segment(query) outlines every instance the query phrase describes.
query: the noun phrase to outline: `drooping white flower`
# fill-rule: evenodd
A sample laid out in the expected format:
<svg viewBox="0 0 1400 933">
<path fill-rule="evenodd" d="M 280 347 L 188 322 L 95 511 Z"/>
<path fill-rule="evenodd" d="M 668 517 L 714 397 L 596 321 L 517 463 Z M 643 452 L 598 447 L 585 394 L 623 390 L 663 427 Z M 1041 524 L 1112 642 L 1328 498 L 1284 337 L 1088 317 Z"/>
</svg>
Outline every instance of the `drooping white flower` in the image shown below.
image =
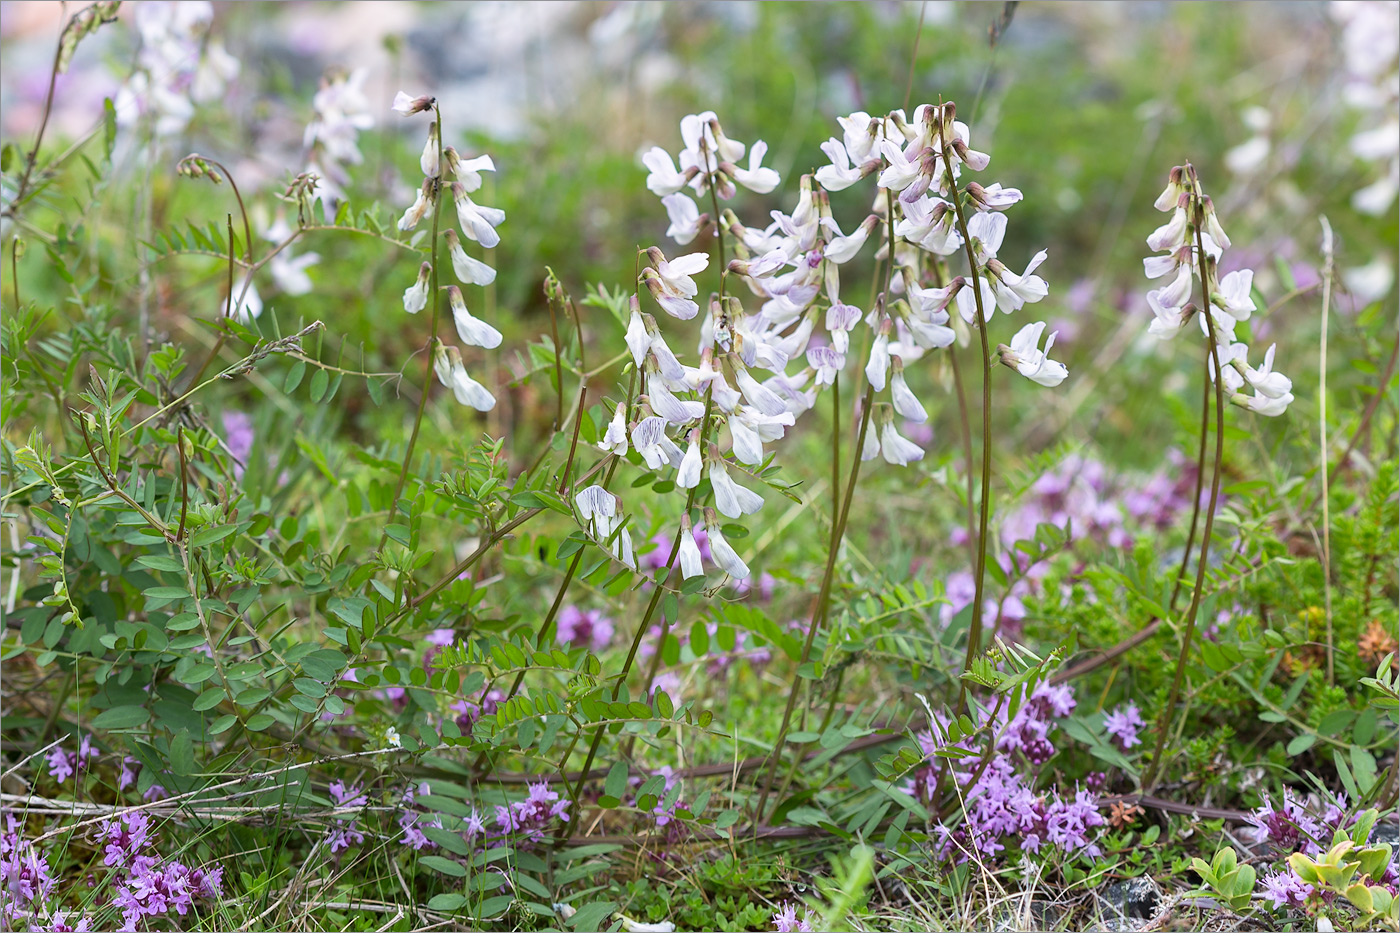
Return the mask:
<svg viewBox="0 0 1400 933">
<path fill-rule="evenodd" d="M 1251 293 L 1252 289 L 1253 271 L 1249 269 L 1241 269 L 1225 274 L 1219 281 L 1213 300 L 1216 305 L 1222 308 L 1238 321 L 1247 321 L 1256 309 Z"/>
<path fill-rule="evenodd" d="M 661 307 L 670 315 L 688 321 L 698 313 L 698 303 L 693 300 L 699 288 L 691 277 L 708 267 L 709 254 L 701 252 L 688 254 L 668 261 L 657 247 L 652 247 L 646 252 L 654 265 L 643 272 L 643 279 Z"/>
<path fill-rule="evenodd" d="M 1003 345 L 999 347 L 1002 362 L 1018 371 L 1022 375 L 1043 386 L 1052 387 L 1061 383 L 1068 375 L 1067 368 L 1063 364 L 1049 359 L 1048 355 L 1058 333 L 1052 333 L 1047 340 L 1044 352 L 1039 349 L 1040 338 L 1046 326 L 1045 322 L 1035 322 L 1025 326 L 1013 336 L 1010 348 Z"/>
<path fill-rule="evenodd" d="M 653 416 L 641 420 L 633 429 L 631 437 L 633 445 L 651 470 L 660 470 L 664 464 L 680 465 L 682 457 L 681 451 L 665 432 L 667 421 L 664 417 Z"/>
<path fill-rule="evenodd" d="M 429 296 L 431 265 L 426 261 L 421 264 L 416 282 L 405 291 L 403 297 L 403 305 L 406 312 L 413 314 L 417 313 L 426 307 Z"/>
<path fill-rule="evenodd" d="M 404 116 L 408 116 L 429 110 L 434 106 L 435 98 L 426 95 L 415 97 L 401 90 L 396 93 L 392 106 L 392 109 Z"/>
<path fill-rule="evenodd" d="M 900 415 L 908 420 L 919 423 L 927 422 L 928 414 L 913 391 L 908 387 L 904 373 L 902 362 L 896 356 L 894 370 L 890 382 L 893 407 Z"/>
<path fill-rule="evenodd" d="M 498 347 L 502 341 L 502 334 L 489 324 L 471 315 L 466 306 L 461 291 L 455 284 L 447 289 L 456 329 L 462 341 L 469 345 L 492 349 Z"/>
<path fill-rule="evenodd" d="M 832 163 L 818 168 L 815 174 L 815 180 L 826 190 L 830 192 L 844 190 L 862 179 L 865 173 L 861 165 L 852 165 L 846 148 L 843 142 L 833 137 L 820 146 Z"/>
<path fill-rule="evenodd" d="M 597 445 L 603 451 L 613 453 L 620 457 L 625 457 L 628 452 L 628 445 L 626 427 L 626 420 L 627 408 L 626 404 L 618 404 L 602 439 Z"/>
<path fill-rule="evenodd" d="M 1187 213 L 1185 207 L 1176 207 L 1170 220 L 1152 232 L 1147 239 L 1148 247 L 1155 251 L 1174 251 L 1187 244 L 1188 230 Z"/>
<path fill-rule="evenodd" d="M 843 131 L 843 145 L 852 162 L 861 162 L 869 158 L 878 136 L 879 121 L 875 120 L 866 112 L 857 111 L 845 117 L 838 117 L 837 121 Z"/>
<path fill-rule="evenodd" d="M 464 368 L 460 354 L 457 348 L 438 343 L 435 349 L 434 370 L 439 382 L 452 390 L 458 402 L 480 411 L 487 411 L 495 406 L 495 398 L 485 387 L 471 379 Z"/>
<path fill-rule="evenodd" d="M 452 183 L 451 189 L 462 233 L 470 239 L 480 242 L 484 247 L 492 248 L 499 244 L 500 237 L 494 228 L 505 220 L 505 212 L 499 209 L 478 205 L 468 196 L 466 187 L 461 181 Z"/>
<path fill-rule="evenodd" d="M 751 571 L 725 539 L 713 510 L 705 509 L 705 525 L 712 557 L 718 567 L 736 579 L 746 579 Z"/>
<path fill-rule="evenodd" d="M 1283 414 L 1291 403 L 1294 397 L 1290 392 L 1276 398 L 1263 395 L 1246 396 L 1242 394 L 1236 394 L 1229 399 L 1232 403 L 1258 414 L 1270 417 L 1275 417 Z"/>
<path fill-rule="evenodd" d="M 445 153 L 451 174 L 463 187 L 466 192 L 473 192 L 479 189 L 483 183 L 481 172 L 496 170 L 490 154 L 484 154 L 472 159 L 462 160 L 453 147 L 447 147 Z"/>
<path fill-rule="evenodd" d="M 948 202 L 927 195 L 902 205 L 902 218 L 896 222 L 895 234 L 917 244 L 923 250 L 942 256 L 950 255 L 962 248 L 962 239 L 956 224 L 956 213 Z"/>
<path fill-rule="evenodd" d="M 780 182 L 779 173 L 775 170 L 761 165 L 768 148 L 766 142 L 759 140 L 753 143 L 750 149 L 747 169 L 736 169 L 730 173 L 735 181 L 756 193 L 763 194 L 771 192 Z"/>
<path fill-rule="evenodd" d="M 638 369 L 642 368 L 643 363 L 652 341 L 635 296 L 631 300 L 631 309 L 625 339 L 634 363 Z"/>
<path fill-rule="evenodd" d="M 849 335 L 862 318 L 862 312 L 855 306 L 834 302 L 826 313 L 825 324 L 831 339 L 833 349 L 844 355 L 849 349 Z"/>
<path fill-rule="evenodd" d="M 764 501 L 762 496 L 734 482 L 728 473 L 727 467 L 722 459 L 712 459 L 709 464 L 709 475 L 717 509 L 729 518 L 737 518 L 744 514 L 754 514 L 762 508 Z"/>
<path fill-rule="evenodd" d="M 693 241 L 701 230 L 708 215 L 701 215 L 694 201 L 683 193 L 672 193 L 662 198 L 662 203 L 667 212 L 670 224 L 665 234 L 680 245 L 685 245 Z"/>
<path fill-rule="evenodd" d="M 1160 339 L 1170 339 L 1176 336 L 1185 325 L 1190 316 L 1184 307 L 1165 304 L 1161 301 L 1162 289 L 1148 291 L 1145 297 L 1149 307 L 1154 312 L 1154 318 L 1148 329 L 1149 334 Z"/>
<path fill-rule="evenodd" d="M 889 346 L 889 325 L 887 321 L 882 324 L 879 332 L 873 340 L 869 359 L 865 368 L 865 375 L 876 391 L 882 391 L 885 387 L 890 360 Z"/>
<path fill-rule="evenodd" d="M 647 188 L 658 196 L 663 197 L 675 194 L 689 182 L 685 173 L 678 172 L 669 153 L 660 147 L 654 146 L 642 156 L 642 162 L 649 171 L 646 181 Z"/>
<path fill-rule="evenodd" d="M 888 164 L 878 177 L 878 187 L 903 192 L 917 181 L 923 173 L 922 156 L 911 160 L 902 148 L 888 139 L 882 139 L 879 144 L 879 151 Z"/>
<path fill-rule="evenodd" d="M 732 450 L 739 461 L 752 466 L 759 466 L 764 459 L 762 440 L 751 419 L 744 418 L 741 411 L 728 417 L 727 423 L 730 430 Z"/>
<path fill-rule="evenodd" d="M 685 515 L 682 520 L 678 556 L 683 578 L 687 579 L 704 575 L 702 556 L 694 537 L 689 516 Z"/>
<path fill-rule="evenodd" d="M 463 284 L 488 285 L 496 279 L 496 270 L 487 264 L 468 255 L 463 248 L 455 230 L 450 228 L 444 233 L 449 249 L 449 253 L 455 274 Z"/>
<path fill-rule="evenodd" d="M 785 403 L 772 391 L 754 379 L 741 362 L 736 360 L 734 367 L 735 381 L 744 398 L 765 415 L 779 415 L 788 409 Z"/>
<path fill-rule="evenodd" d="M 925 452 L 918 445 L 900 435 L 896 429 L 892 419 L 884 420 L 880 430 L 880 453 L 886 461 L 892 465 L 905 466 L 912 462 L 922 460 Z"/>
<path fill-rule="evenodd" d="M 983 186 L 975 182 L 969 182 L 965 187 L 965 191 L 978 206 L 980 210 L 1003 210 L 1023 200 L 1023 194 L 1020 189 L 1012 188 L 1005 188 L 998 183 Z"/>
<path fill-rule="evenodd" d="M 699 484 L 701 478 L 703 462 L 697 439 L 697 432 L 691 432 L 688 446 L 679 466 L 676 481 L 677 485 L 685 489 L 692 489 Z"/>
<path fill-rule="evenodd" d="M 880 219 L 877 215 L 871 214 L 849 235 L 842 234 L 838 225 L 830 218 L 823 218 L 822 225 L 836 235 L 827 245 L 823 251 L 823 258 L 838 264 L 845 263 L 854 257 L 867 240 L 870 234 L 874 230 Z"/>
<path fill-rule="evenodd" d="M 1291 380 L 1286 375 L 1272 370 L 1276 346 L 1272 343 L 1266 352 L 1262 366 L 1257 369 L 1246 366 L 1244 376 L 1246 380 L 1258 393 L 1271 399 L 1279 399 L 1287 396 L 1291 399 Z"/>
<path fill-rule="evenodd" d="M 425 180 L 414 202 L 401 217 L 397 224 L 398 229 L 405 232 L 413 229 L 433 207 L 432 196 L 432 180 Z"/>
<path fill-rule="evenodd" d="M 420 167 L 426 178 L 436 178 L 440 172 L 440 166 L 441 144 L 438 125 L 436 121 L 430 124 L 429 135 L 420 158 Z"/>
<path fill-rule="evenodd" d="M 665 384 L 664 379 L 657 373 L 650 373 L 647 378 L 648 400 L 654 412 L 673 424 L 682 424 L 704 417 L 705 404 L 698 401 L 685 401 L 678 399 Z"/>
</svg>

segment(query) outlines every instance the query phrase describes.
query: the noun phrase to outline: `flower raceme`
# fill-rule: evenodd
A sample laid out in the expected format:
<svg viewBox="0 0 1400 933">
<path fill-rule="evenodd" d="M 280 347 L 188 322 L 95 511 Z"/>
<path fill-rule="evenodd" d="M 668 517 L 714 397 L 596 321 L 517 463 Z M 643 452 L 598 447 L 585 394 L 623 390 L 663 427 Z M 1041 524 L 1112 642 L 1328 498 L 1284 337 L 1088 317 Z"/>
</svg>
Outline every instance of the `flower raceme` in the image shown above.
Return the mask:
<svg viewBox="0 0 1400 933">
<path fill-rule="evenodd" d="M 1209 356 L 1211 379 L 1220 379 L 1231 403 L 1267 417 L 1281 415 L 1293 400 L 1291 379 L 1273 369 L 1275 346 L 1270 346 L 1259 369 L 1249 366 L 1249 346 L 1235 339 L 1236 323 L 1248 321 L 1256 308 L 1252 295 L 1254 271 L 1243 268 L 1218 277 L 1218 266 L 1224 250 L 1232 246 L 1209 197 L 1203 194 L 1195 168 L 1189 164 L 1172 168 L 1167 185 L 1154 204 L 1158 210 L 1171 213 L 1170 219 L 1146 238 L 1150 248 L 1163 254 L 1144 259 L 1144 271 L 1149 279 L 1170 279 L 1165 285 L 1148 291 L 1145 298 L 1154 315 L 1147 331 L 1162 340 L 1173 339 L 1201 309 L 1190 303 L 1193 280 L 1205 275 L 1203 292 L 1210 319 L 1201 314 L 1200 324 L 1203 335 L 1215 334 L 1216 350 Z M 1216 373 L 1216 355 L 1224 372 Z M 1241 391 L 1248 385 L 1253 394 Z"/>
<path fill-rule="evenodd" d="M 495 228 L 505 220 L 504 211 L 476 204 L 468 194 L 482 187 L 482 172 L 496 170 L 490 155 L 463 160 L 452 146 L 444 147 L 438 104 L 432 96 L 414 96 L 398 91 L 391 108 L 405 117 L 431 111 L 436 118 L 431 124 L 419 164 L 424 177 L 413 204 L 407 208 L 397 224 L 406 233 L 440 208 L 445 188 L 454 201 L 461 236 L 492 249 L 500 242 Z M 491 392 L 468 376 L 459 349 L 442 344 L 433 332 L 434 371 L 439 381 L 452 390 L 457 401 L 480 411 L 489 411 L 496 403 Z M 458 337 L 465 345 L 494 349 L 502 343 L 502 335 L 492 325 L 472 315 L 459 285 L 453 284 L 445 287 Z M 454 274 L 463 285 L 490 285 L 497 274 L 490 265 L 467 254 L 457 231 L 449 227 L 442 234 Z M 432 262 L 422 262 L 415 282 L 403 294 L 404 311 L 413 315 L 432 305 L 434 329 L 436 324 L 437 249 L 433 242 Z"/>
</svg>

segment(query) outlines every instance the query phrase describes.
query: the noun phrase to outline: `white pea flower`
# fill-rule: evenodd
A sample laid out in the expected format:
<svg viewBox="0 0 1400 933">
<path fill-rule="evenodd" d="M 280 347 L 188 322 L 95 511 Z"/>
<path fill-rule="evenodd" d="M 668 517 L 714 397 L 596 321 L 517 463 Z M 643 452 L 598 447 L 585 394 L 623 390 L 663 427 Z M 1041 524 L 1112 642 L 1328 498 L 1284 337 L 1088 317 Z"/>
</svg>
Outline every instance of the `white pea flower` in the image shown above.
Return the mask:
<svg viewBox="0 0 1400 933">
<path fill-rule="evenodd" d="M 506 213 L 502 210 L 478 205 L 468 196 L 466 187 L 459 181 L 453 183 L 451 187 L 460 226 L 464 235 L 488 248 L 492 248 L 499 244 L 500 237 L 494 228 L 504 221 Z"/>
<path fill-rule="evenodd" d="M 725 539 L 713 510 L 705 509 L 705 525 L 708 536 L 712 558 L 719 568 L 736 579 L 746 579 L 751 571 Z"/>
<path fill-rule="evenodd" d="M 753 378 L 740 361 L 735 360 L 735 380 L 740 391 L 746 400 L 764 414 L 772 416 L 782 414 L 788 407 L 778 395 Z"/>
<path fill-rule="evenodd" d="M 1213 300 L 1216 305 L 1222 308 L 1238 321 L 1247 321 L 1256 309 L 1251 293 L 1254 272 L 1248 268 L 1228 273 L 1220 278 Z"/>
<path fill-rule="evenodd" d="M 405 291 L 403 297 L 403 305 L 406 312 L 413 314 L 417 313 L 426 307 L 429 295 L 430 283 L 431 265 L 426 261 L 421 264 L 416 283 Z"/>
<path fill-rule="evenodd" d="M 1292 393 L 1287 393 L 1282 396 L 1275 398 L 1262 395 L 1248 396 L 1237 394 L 1229 399 L 1232 403 L 1258 414 L 1271 417 L 1275 417 L 1283 414 L 1294 399 Z"/>
<path fill-rule="evenodd" d="M 601 441 L 596 444 L 603 451 L 613 453 L 620 457 L 625 457 L 628 452 L 628 445 L 626 427 L 627 404 L 618 404 Z"/>
<path fill-rule="evenodd" d="M 880 453 L 886 461 L 892 465 L 905 466 L 912 462 L 922 460 L 924 455 L 923 449 L 913 442 L 905 438 L 898 433 L 891 418 L 884 422 L 880 430 Z"/>
<path fill-rule="evenodd" d="M 1204 233 L 1222 249 L 1227 249 L 1231 246 L 1231 242 L 1221 226 L 1214 208 L 1212 199 L 1208 196 L 1202 196 L 1202 203 L 1205 216 Z"/>
<path fill-rule="evenodd" d="M 896 222 L 895 234 L 917 244 L 920 248 L 935 255 L 948 256 L 961 249 L 962 239 L 956 224 L 956 213 L 948 202 L 926 195 L 902 205 L 902 218 Z"/>
<path fill-rule="evenodd" d="M 705 409 L 704 403 L 697 401 L 684 401 L 676 398 L 666 385 L 659 373 L 650 373 L 647 378 L 648 392 L 648 400 L 654 412 L 673 424 L 683 424 L 703 417 Z"/>
<path fill-rule="evenodd" d="M 768 148 L 766 142 L 758 140 L 751 145 L 747 169 L 736 168 L 729 173 L 735 181 L 756 193 L 763 194 L 771 192 L 780 182 L 780 174 L 775 170 L 761 165 Z"/>
<path fill-rule="evenodd" d="M 460 354 L 457 348 L 438 343 L 435 349 L 434 370 L 439 382 L 452 390 L 458 402 L 480 411 L 487 411 L 495 406 L 495 398 L 485 387 L 471 379 L 464 368 Z"/>
<path fill-rule="evenodd" d="M 405 232 L 413 229 L 432 208 L 431 180 L 425 180 L 414 202 L 401 217 L 397 224 L 398 229 Z"/>
<path fill-rule="evenodd" d="M 717 509 L 729 518 L 737 518 L 744 514 L 755 514 L 762 508 L 764 501 L 761 495 L 735 483 L 730 476 L 722 459 L 711 459 L 709 466 L 709 475 Z"/>
<path fill-rule="evenodd" d="M 714 367 L 712 351 L 707 348 L 702 353 L 700 367 L 685 367 L 685 382 L 688 387 L 697 392 L 709 388 L 716 405 L 726 412 L 733 411 L 741 401 L 741 394 L 727 383 L 721 370 Z"/>
<path fill-rule="evenodd" d="M 998 308 L 1004 312 L 1018 310 L 1027 303 L 1036 303 L 1048 295 L 1048 286 L 1042 278 L 1032 273 L 1047 259 L 1048 251 L 1042 250 L 1031 259 L 1023 273 L 1019 275 L 1012 272 L 997 259 L 991 259 L 986 267 Z"/>
<path fill-rule="evenodd" d="M 816 372 L 815 380 L 817 385 L 832 385 L 845 363 L 844 355 L 838 352 L 834 348 L 826 346 L 808 348 L 806 356 L 808 363 Z"/>
<path fill-rule="evenodd" d="M 1216 352 L 1207 356 L 1208 370 L 1213 382 L 1216 378 L 1215 358 L 1218 354 L 1223 371 L 1223 384 L 1226 392 L 1235 393 L 1245 385 L 1245 379 L 1240 370 L 1246 365 L 1248 348 L 1243 342 L 1218 346 Z"/>
<path fill-rule="evenodd" d="M 685 245 L 693 241 L 703 227 L 709 215 L 701 215 L 694 201 L 686 195 L 679 193 L 671 193 L 662 198 L 662 204 L 666 209 L 670 224 L 665 234 L 680 245 Z"/>
<path fill-rule="evenodd" d="M 890 361 L 889 346 L 889 325 L 886 321 L 873 341 L 869 359 L 865 368 L 865 375 L 876 391 L 882 391 L 886 385 L 887 373 Z"/>
<path fill-rule="evenodd" d="M 436 178 L 440 172 L 440 154 L 441 144 L 438 125 L 436 121 L 430 124 L 429 135 L 420 158 L 420 167 L 427 178 Z"/>
<path fill-rule="evenodd" d="M 688 446 L 679 466 L 676 481 L 677 485 L 685 489 L 692 489 L 699 484 L 702 472 L 702 458 L 697 439 L 697 432 L 691 432 Z"/>
<path fill-rule="evenodd" d="M 453 147 L 448 147 L 445 152 L 451 173 L 462 186 L 466 192 L 474 192 L 482 186 L 483 180 L 480 173 L 484 171 L 496 171 L 493 161 L 488 153 L 469 160 L 461 160 Z"/>
<path fill-rule="evenodd" d="M 956 301 L 960 315 L 968 324 L 975 325 L 977 321 L 977 295 L 980 291 L 984 318 L 989 323 L 997 309 L 996 294 L 989 280 L 990 276 L 984 274 L 978 277 L 976 293 L 972 287 L 964 287 L 956 293 Z"/>
<path fill-rule="evenodd" d="M 1186 194 L 1191 190 L 1185 183 L 1185 174 L 1182 167 L 1176 166 L 1170 172 L 1167 186 L 1154 202 L 1154 207 L 1160 211 L 1165 212 L 1170 211 L 1182 205 L 1182 195 Z"/>
<path fill-rule="evenodd" d="M 464 283 L 484 286 L 494 282 L 497 271 L 487 264 L 468 255 L 463 248 L 455 230 L 449 228 L 444 235 L 448 245 L 454 272 L 459 280 Z"/>
<path fill-rule="evenodd" d="M 652 247 L 646 251 L 654 266 L 643 271 L 643 279 L 660 306 L 669 314 L 683 320 L 692 319 L 698 313 L 699 305 L 693 300 L 699 288 L 691 277 L 708 267 L 709 254 L 701 252 L 688 254 L 668 261 L 657 247 Z"/>
<path fill-rule="evenodd" d="M 860 162 L 868 159 L 876 142 L 879 123 L 866 112 L 858 111 L 846 116 L 837 118 L 838 124 L 842 127 L 844 149 L 853 162 Z"/>
<path fill-rule="evenodd" d="M 675 443 L 665 433 L 667 421 L 664 417 L 653 416 L 641 420 L 633 429 L 631 436 L 632 443 L 651 470 L 659 470 L 666 464 L 679 465 L 682 458 L 681 452 Z"/>
<path fill-rule="evenodd" d="M 704 575 L 702 556 L 694 537 L 689 516 L 683 517 L 680 535 L 680 542 L 678 556 L 683 578 L 687 579 Z"/>
<path fill-rule="evenodd" d="M 1188 243 L 1188 232 L 1187 213 L 1185 207 L 1178 206 L 1169 221 L 1152 232 L 1147 239 L 1147 244 L 1153 251 L 1174 251 Z"/>
<path fill-rule="evenodd" d="M 652 342 L 652 338 L 646 327 L 645 322 L 637 304 L 637 298 L 633 296 L 630 314 L 625 339 L 635 365 L 640 369 Z"/>
<path fill-rule="evenodd" d="M 400 89 L 396 94 L 392 105 L 392 109 L 404 116 L 408 116 L 429 110 L 434 106 L 435 99 L 428 95 L 416 97 L 410 95 Z"/>
<path fill-rule="evenodd" d="M 855 306 L 834 302 L 826 313 L 825 324 L 832 341 L 832 346 L 840 355 L 849 351 L 849 335 L 862 318 L 862 312 Z"/>
<path fill-rule="evenodd" d="M 891 379 L 891 390 L 893 407 L 905 419 L 918 423 L 927 422 L 928 414 L 913 391 L 908 387 L 904 373 L 902 362 L 896 356 L 894 370 Z"/>
<path fill-rule="evenodd" d="M 871 214 L 849 235 L 844 235 L 834 220 L 830 218 L 823 218 L 822 225 L 836 235 L 827 245 L 823 251 L 823 258 L 838 264 L 843 264 L 855 256 L 864 244 L 881 219 L 877 215 Z"/>
<path fill-rule="evenodd" d="M 967 193 L 982 211 L 991 210 L 1001 211 L 1021 201 L 1024 196 L 1020 189 L 1012 188 L 1005 188 L 999 183 L 993 183 L 985 187 L 975 182 L 969 182 L 965 188 Z"/>
<path fill-rule="evenodd" d="M 818 168 L 815 174 L 815 180 L 828 192 L 844 190 L 862 179 L 866 175 L 861 165 L 852 165 L 846 148 L 843 142 L 832 137 L 820 147 L 831 160 L 831 164 Z"/>
<path fill-rule="evenodd" d="M 1193 280 L 1193 267 L 1189 264 L 1184 264 L 1179 267 L 1175 278 L 1169 283 L 1157 290 L 1158 302 L 1164 307 L 1183 307 L 1189 298 Z"/>
<path fill-rule="evenodd" d="M 880 140 L 879 151 L 888 164 L 878 177 L 878 187 L 902 192 L 917 181 L 923 173 L 922 154 L 912 160 L 908 158 L 903 149 L 888 139 Z"/>
<path fill-rule="evenodd" d="M 1187 308 L 1165 304 L 1161 300 L 1162 289 L 1148 291 L 1145 296 L 1150 309 L 1154 312 L 1154 320 L 1149 324 L 1148 333 L 1159 339 L 1170 339 L 1176 336 L 1185 325 L 1191 314 L 1195 312 L 1194 305 Z"/>
<path fill-rule="evenodd" d="M 469 345 L 492 349 L 498 347 L 502 341 L 502 334 L 492 326 L 470 314 L 465 304 L 461 291 L 455 284 L 447 289 L 456 329 L 462 341 Z"/>
<path fill-rule="evenodd" d="M 1271 399 L 1278 399 L 1288 396 L 1291 400 L 1291 378 L 1272 369 L 1276 346 L 1272 343 L 1266 352 L 1262 366 L 1257 369 L 1246 366 L 1244 376 L 1256 392 Z"/>
<path fill-rule="evenodd" d="M 643 165 L 650 170 L 646 180 L 646 187 L 659 197 L 665 197 L 677 193 L 688 183 L 689 179 L 686 174 L 677 171 L 674 163 L 669 153 L 660 147 L 654 145 L 642 158 Z"/>
<path fill-rule="evenodd" d="M 1014 336 L 1010 347 L 1003 345 L 998 348 L 1003 363 L 1015 369 L 1022 375 L 1043 386 L 1052 387 L 1061 383 L 1068 375 L 1067 368 L 1063 364 L 1049 359 L 1048 355 L 1058 333 L 1052 333 L 1048 338 L 1043 352 L 1038 348 L 1041 335 L 1046 327 L 1045 322 L 1035 322 L 1025 326 Z"/>
<path fill-rule="evenodd" d="M 738 412 L 727 419 L 731 437 L 731 444 L 734 455 L 739 461 L 752 466 L 761 465 L 764 456 L 761 436 L 750 420 L 743 417 L 743 412 Z"/>
<path fill-rule="evenodd" d="M 618 505 L 617 498 L 600 485 L 595 484 L 580 490 L 575 496 L 575 504 L 585 522 L 592 523 L 602 519 L 607 527 L 611 528 L 611 520 L 617 515 Z"/>
</svg>

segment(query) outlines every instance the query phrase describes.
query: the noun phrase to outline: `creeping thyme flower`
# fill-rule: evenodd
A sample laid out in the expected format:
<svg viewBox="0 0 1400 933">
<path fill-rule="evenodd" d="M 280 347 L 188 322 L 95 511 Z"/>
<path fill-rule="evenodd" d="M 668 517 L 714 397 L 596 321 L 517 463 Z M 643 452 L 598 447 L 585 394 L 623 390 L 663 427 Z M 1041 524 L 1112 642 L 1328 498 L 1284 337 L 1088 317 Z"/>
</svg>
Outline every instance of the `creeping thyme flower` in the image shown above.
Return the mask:
<svg viewBox="0 0 1400 933">
<path fill-rule="evenodd" d="M 1298 878 L 1290 867 L 1283 870 L 1269 873 L 1260 880 L 1263 887 L 1263 898 L 1271 903 L 1274 909 L 1301 908 L 1317 893 L 1314 887 Z"/>
<path fill-rule="evenodd" d="M 797 915 L 797 905 L 790 902 L 784 901 L 779 910 L 773 915 L 772 922 L 777 933 L 809 933 L 816 928 L 811 925 L 812 915 L 811 910 L 804 910 L 804 915 L 800 919 Z"/>
<path fill-rule="evenodd" d="M 1104 728 L 1118 748 L 1125 751 L 1141 743 L 1138 732 L 1146 726 L 1139 709 L 1135 703 L 1130 702 L 1105 716 Z"/>
</svg>

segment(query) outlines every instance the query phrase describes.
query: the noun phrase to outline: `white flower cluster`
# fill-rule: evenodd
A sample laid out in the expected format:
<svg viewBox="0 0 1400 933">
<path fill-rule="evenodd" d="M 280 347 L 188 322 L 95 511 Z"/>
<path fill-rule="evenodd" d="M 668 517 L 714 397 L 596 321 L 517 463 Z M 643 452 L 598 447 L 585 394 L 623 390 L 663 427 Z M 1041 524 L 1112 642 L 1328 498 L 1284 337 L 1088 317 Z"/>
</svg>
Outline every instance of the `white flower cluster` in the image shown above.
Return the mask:
<svg viewBox="0 0 1400 933">
<path fill-rule="evenodd" d="M 200 0 L 180 2 L 148 0 L 136 5 L 133 21 L 140 38 L 136 69 L 117 94 L 114 105 L 118 125 L 130 127 L 149 117 L 157 137 L 169 137 L 181 133 L 194 115 L 194 105 L 221 99 L 227 86 L 240 72 L 239 62 L 227 52 L 221 41 L 208 35 L 213 18 L 213 4 Z"/>
<path fill-rule="evenodd" d="M 1400 5 L 1390 0 L 1335 0 L 1330 5 L 1331 16 L 1343 27 L 1341 42 L 1347 80 L 1343 99 L 1363 114 L 1364 129 L 1350 139 L 1350 149 L 1362 161 L 1381 163 L 1384 173 L 1378 180 L 1354 193 L 1352 203 L 1356 209 L 1366 214 L 1380 215 L 1391 209 L 1400 193 Z"/>
<path fill-rule="evenodd" d="M 410 231 L 440 203 L 442 190 L 448 179 L 462 235 L 490 249 L 497 246 L 500 238 L 495 228 L 506 219 L 502 210 L 476 204 L 468 194 L 482 187 L 481 172 L 496 170 L 489 154 L 463 161 L 452 146 L 443 147 L 438 122 L 432 122 L 419 165 L 425 177 L 414 202 L 397 222 L 401 231 Z M 458 402 L 481 411 L 493 409 L 496 400 L 490 391 L 467 375 L 459 349 L 438 341 L 435 334 L 434 369 L 439 382 L 452 390 Z M 446 288 L 458 336 L 464 344 L 490 349 L 498 348 L 503 338 L 497 329 L 469 313 L 461 289 L 454 284 Z M 486 285 L 494 281 L 496 273 L 491 266 L 466 254 L 456 231 L 450 227 L 441 234 L 447 242 L 454 273 L 463 284 Z M 422 262 L 415 283 L 404 292 L 403 301 L 405 312 L 416 314 L 437 298 L 432 294 L 433 264 Z M 432 97 L 414 97 L 398 91 L 392 109 L 405 116 L 437 109 Z"/>
<path fill-rule="evenodd" d="M 1247 321 L 1256 309 L 1252 294 L 1253 270 L 1241 269 L 1217 278 L 1219 259 L 1231 244 L 1219 221 L 1210 198 L 1203 194 L 1195 168 L 1189 164 L 1172 168 L 1167 186 L 1153 206 L 1172 215 L 1169 221 L 1155 230 L 1146 240 L 1150 248 L 1163 254 L 1143 260 L 1148 279 L 1171 279 L 1166 285 L 1148 292 L 1145 299 L 1155 315 L 1148 332 L 1161 339 L 1172 339 L 1200 311 L 1190 300 L 1193 277 L 1200 278 L 1204 266 L 1210 318 L 1200 317 L 1201 330 L 1209 337 L 1213 330 L 1217 353 L 1211 355 L 1211 374 L 1215 378 L 1214 361 L 1217 355 L 1224 370 L 1223 383 L 1232 403 L 1263 415 L 1275 416 L 1283 413 L 1293 399 L 1290 378 L 1272 370 L 1275 348 L 1271 344 L 1259 369 L 1248 365 L 1248 346 L 1235 340 L 1236 323 Z M 1239 391 L 1247 385 L 1254 390 L 1251 396 Z"/>
<path fill-rule="evenodd" d="M 333 213 L 345 196 L 344 187 L 349 181 L 346 165 L 359 165 L 364 159 L 358 147 L 358 134 L 375 126 L 371 104 L 362 87 L 369 76 L 368 68 L 360 67 L 351 72 L 336 70 L 323 76 L 318 90 L 313 99 L 314 118 L 305 128 L 303 144 L 308 153 L 306 172 L 315 174 L 319 180 L 314 196 L 321 200 L 328 214 Z"/>
</svg>

